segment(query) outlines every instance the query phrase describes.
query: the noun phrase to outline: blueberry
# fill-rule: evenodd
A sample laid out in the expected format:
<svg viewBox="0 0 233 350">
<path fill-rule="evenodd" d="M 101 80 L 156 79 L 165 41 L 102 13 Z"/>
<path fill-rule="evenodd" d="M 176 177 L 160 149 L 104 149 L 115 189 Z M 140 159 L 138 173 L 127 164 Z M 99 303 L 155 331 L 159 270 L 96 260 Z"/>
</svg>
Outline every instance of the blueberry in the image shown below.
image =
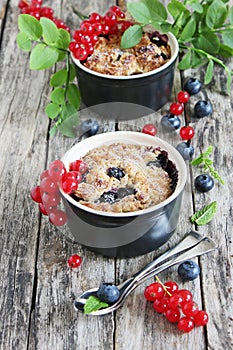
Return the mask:
<svg viewBox="0 0 233 350">
<path fill-rule="evenodd" d="M 115 303 L 119 298 L 120 294 L 119 289 L 114 285 L 110 283 L 105 283 L 101 284 L 97 292 L 97 296 L 100 300 L 109 304 Z"/>
<path fill-rule="evenodd" d="M 108 167 L 107 174 L 109 177 L 113 177 L 119 180 L 123 177 L 125 176 L 125 175 L 124 171 L 120 168 L 116 167 L 110 167 L 109 169 Z"/>
<path fill-rule="evenodd" d="M 184 85 L 184 90 L 188 92 L 190 95 L 194 95 L 198 93 L 201 90 L 202 86 L 201 82 L 198 79 L 194 78 L 189 78 Z"/>
<path fill-rule="evenodd" d="M 179 265 L 178 269 L 178 273 L 180 277 L 184 280 L 188 280 L 190 281 L 195 279 L 199 276 L 200 272 L 200 269 L 198 265 L 195 261 L 189 260 L 187 260 Z"/>
<path fill-rule="evenodd" d="M 93 119 L 89 119 L 84 121 L 80 124 L 80 128 L 81 134 L 84 134 L 88 136 L 92 136 L 96 134 L 98 134 L 97 133 L 99 129 L 99 125 L 97 121 Z"/>
<path fill-rule="evenodd" d="M 212 105 L 209 101 L 201 100 L 197 102 L 194 107 L 195 116 L 199 118 L 201 118 L 210 115 L 213 111 Z"/>
<path fill-rule="evenodd" d="M 187 144 L 187 142 L 183 142 L 179 143 L 176 147 L 177 151 L 180 153 L 184 160 L 191 160 L 194 153 L 194 149 L 192 145 Z"/>
<path fill-rule="evenodd" d="M 202 174 L 198 176 L 195 179 L 194 183 L 197 190 L 204 193 L 210 191 L 214 186 L 214 181 L 212 177 L 210 175 L 206 174 Z"/>
<path fill-rule="evenodd" d="M 117 200 L 118 196 L 117 192 L 112 190 L 113 191 L 104 192 L 99 199 L 99 202 L 106 202 L 110 204 L 114 203 Z"/>
<path fill-rule="evenodd" d="M 173 131 L 180 128 L 181 122 L 179 117 L 171 114 L 172 115 L 164 115 L 161 120 L 161 123 L 165 130 L 169 131 Z"/>
</svg>

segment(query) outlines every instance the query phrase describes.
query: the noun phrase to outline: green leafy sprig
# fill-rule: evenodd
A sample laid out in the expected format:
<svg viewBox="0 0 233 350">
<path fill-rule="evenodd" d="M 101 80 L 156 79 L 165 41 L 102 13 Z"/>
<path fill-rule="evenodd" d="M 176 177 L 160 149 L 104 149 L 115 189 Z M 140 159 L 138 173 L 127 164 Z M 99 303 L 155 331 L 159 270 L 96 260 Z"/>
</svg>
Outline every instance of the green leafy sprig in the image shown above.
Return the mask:
<svg viewBox="0 0 233 350">
<path fill-rule="evenodd" d="M 168 3 L 167 8 L 158 0 L 143 0 L 139 2 L 128 3 L 127 8 L 136 23 L 131 27 L 126 30 L 122 37 L 121 45 L 123 49 L 132 47 L 138 43 L 142 36 L 144 27 L 149 25 L 162 32 L 172 32 L 178 40 L 180 52 L 182 58 L 177 67 L 181 70 L 207 65 L 204 81 L 205 84 L 209 84 L 212 80 L 214 73 L 214 65 L 218 63 L 225 71 L 227 79 L 227 92 L 230 93 L 230 86 L 232 81 L 233 71 L 224 63 L 223 59 L 233 56 L 233 7 L 229 4 L 230 0 L 194 0 L 184 0 L 183 2 L 176 0 L 172 0 Z M 172 17 L 173 21 L 168 21 L 168 14 Z"/>
<path fill-rule="evenodd" d="M 218 173 L 213 166 L 213 162 L 209 157 L 211 154 L 213 150 L 213 147 L 210 145 L 205 152 L 202 152 L 200 156 L 199 156 L 190 163 L 194 166 L 203 166 L 204 170 L 205 171 L 209 171 L 210 174 L 223 185 L 224 185 L 224 181 Z"/>
<path fill-rule="evenodd" d="M 196 223 L 199 226 L 204 225 L 210 222 L 214 216 L 217 210 L 217 202 L 215 201 L 205 206 L 194 214 L 193 216 L 192 214 L 191 221 L 192 223 Z"/>
<path fill-rule="evenodd" d="M 18 26 L 20 30 L 17 36 L 17 45 L 23 50 L 30 53 L 30 58 L 29 65 L 31 70 L 42 70 L 50 68 L 60 61 L 65 60 L 67 68 L 56 71 L 52 76 L 50 80 L 50 84 L 53 90 L 50 96 L 50 102 L 47 106 L 45 111 L 49 118 L 55 122 L 49 134 L 54 135 L 58 129 L 64 135 L 70 137 L 75 137 L 73 128 L 78 122 L 78 115 L 77 111 L 80 105 L 80 95 L 76 84 L 73 83 L 75 76 L 75 68 L 70 59 L 70 53 L 68 49 L 70 41 L 70 35 L 65 29 L 58 29 L 54 22 L 47 18 L 41 18 L 39 21 L 32 16 L 25 14 L 18 15 Z"/>
<path fill-rule="evenodd" d="M 87 300 L 84 306 L 84 312 L 85 314 L 89 314 L 100 309 L 105 308 L 109 306 L 107 303 L 103 302 L 96 297 L 94 296 L 90 296 Z"/>
</svg>

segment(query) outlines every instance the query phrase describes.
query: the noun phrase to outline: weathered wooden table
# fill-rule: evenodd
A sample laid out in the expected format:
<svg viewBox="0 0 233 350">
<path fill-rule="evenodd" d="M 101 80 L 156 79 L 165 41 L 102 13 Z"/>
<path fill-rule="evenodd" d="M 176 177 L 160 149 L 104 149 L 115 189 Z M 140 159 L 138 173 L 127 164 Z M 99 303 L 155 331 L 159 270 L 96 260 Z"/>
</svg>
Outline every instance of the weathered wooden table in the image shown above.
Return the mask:
<svg viewBox="0 0 233 350">
<path fill-rule="evenodd" d="M 67 350 L 76 349 L 163 350 L 167 349 L 198 350 L 220 350 L 233 348 L 232 325 L 232 229 L 233 182 L 232 177 L 233 155 L 232 96 L 225 95 L 225 79 L 221 68 L 216 68 L 214 79 L 210 86 L 204 86 L 199 94 L 191 98 L 186 115 L 186 121 L 196 129 L 193 144 L 198 156 L 200 147 L 205 150 L 211 143 L 214 147 L 213 158 L 214 165 L 226 182 L 224 186 L 216 183 L 214 189 L 204 195 L 194 191 L 193 180 L 200 170 L 192 167 L 187 163 L 188 177 L 178 229 L 171 240 L 157 251 L 140 257 L 127 259 L 113 259 L 95 255 L 71 240 L 58 229 L 49 224 L 47 218 L 39 215 L 37 207 L 30 199 L 29 191 L 38 181 L 39 175 L 52 160 L 59 158 L 69 148 L 73 141 L 60 135 L 49 137 L 50 124 L 44 112 L 45 106 L 48 102 L 50 89 L 49 84 L 50 71 L 30 71 L 28 67 L 28 55 L 19 50 L 16 44 L 18 6 L 18 0 L 0 0 L 0 94 L 1 98 L 0 129 L 0 172 L 1 176 L 0 187 L 1 198 L 0 207 L 1 222 L 0 227 L 0 342 L 2 350 L 25 349 L 60 349 Z M 206 328 L 200 327 L 188 334 L 180 334 L 176 325 L 168 323 L 163 316 L 154 312 L 151 305 L 144 300 L 143 291 L 146 284 L 139 287 L 127 300 L 124 306 L 115 313 L 100 317 L 85 316 L 76 312 L 73 307 L 74 298 L 85 289 L 99 285 L 100 281 L 110 281 L 118 284 L 131 275 L 162 252 L 180 240 L 189 230 L 193 229 L 189 219 L 193 212 L 214 200 L 218 202 L 217 214 L 209 224 L 199 227 L 198 231 L 211 237 L 218 243 L 218 250 L 198 259 L 201 270 L 200 277 L 192 282 L 182 283 L 177 274 L 176 266 L 159 275 L 162 280 L 172 279 L 177 281 L 181 288 L 190 288 L 198 305 L 208 312 L 210 320 Z M 77 17 L 72 13 L 72 5 L 88 15 L 92 11 L 104 12 L 113 2 L 88 0 L 77 2 L 55 0 L 46 2 L 53 7 L 57 15 L 61 17 L 73 28 L 78 27 Z M 212 102 L 214 110 L 213 115 L 199 120 L 192 117 L 192 108 L 198 99 L 207 99 Z M 161 116 L 168 111 L 169 103 L 151 120 L 158 128 L 158 136 L 176 145 L 181 141 L 178 134 L 164 134 L 160 124 Z M 194 76 L 203 81 L 204 68 L 196 71 L 185 71 L 182 75 L 176 70 L 173 95 L 173 101 L 186 76 Z M 67 258 L 74 253 L 79 253 L 83 258 L 83 262 L 78 272 L 74 272 L 67 268 Z M 141 128 L 149 119 L 143 118 L 131 123 Z M 118 128 L 123 129 L 125 123 L 119 123 Z"/>
</svg>

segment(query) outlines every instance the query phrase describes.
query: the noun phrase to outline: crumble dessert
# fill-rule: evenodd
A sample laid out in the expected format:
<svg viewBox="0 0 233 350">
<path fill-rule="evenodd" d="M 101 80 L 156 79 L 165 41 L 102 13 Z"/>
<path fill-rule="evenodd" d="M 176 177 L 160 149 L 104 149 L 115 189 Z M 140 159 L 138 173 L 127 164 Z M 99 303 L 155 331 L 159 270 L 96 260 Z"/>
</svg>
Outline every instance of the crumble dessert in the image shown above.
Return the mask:
<svg viewBox="0 0 233 350">
<path fill-rule="evenodd" d="M 144 33 L 140 42 L 132 48 L 122 50 L 120 46 L 121 40 L 121 34 L 118 34 L 99 37 L 98 41 L 95 45 L 93 54 L 88 57 L 83 63 L 84 66 L 99 73 L 118 76 L 128 76 L 142 73 L 146 73 L 155 69 L 165 64 L 171 57 L 171 49 L 168 43 L 168 38 L 166 34 L 161 34 L 157 31 L 150 33 Z"/>
<path fill-rule="evenodd" d="M 94 209 L 107 212 L 130 212 L 148 208 L 161 202 L 168 198 L 173 192 L 176 186 L 178 179 L 178 172 L 174 163 L 168 159 L 168 155 L 166 151 L 154 147 L 134 144 L 119 143 L 115 143 L 110 145 L 104 145 L 91 150 L 81 159 L 87 166 L 87 170 L 79 184 L 78 189 L 74 191 L 73 198 L 77 200 L 81 204 Z"/>
</svg>

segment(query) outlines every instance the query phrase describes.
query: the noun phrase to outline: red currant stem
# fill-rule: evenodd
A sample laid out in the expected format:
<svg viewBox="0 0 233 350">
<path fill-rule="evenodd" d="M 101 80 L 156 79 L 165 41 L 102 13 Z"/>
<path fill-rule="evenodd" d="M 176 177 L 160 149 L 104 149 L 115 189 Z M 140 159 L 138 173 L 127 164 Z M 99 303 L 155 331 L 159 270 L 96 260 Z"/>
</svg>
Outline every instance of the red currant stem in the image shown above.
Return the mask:
<svg viewBox="0 0 233 350">
<path fill-rule="evenodd" d="M 187 140 L 187 143 L 186 141 L 188 148 L 191 144 L 191 138 L 190 140 Z"/>
<path fill-rule="evenodd" d="M 72 6 L 72 9 L 75 14 L 82 20 L 88 19 L 90 17 L 86 15 L 85 15 L 78 11 Z"/>
<path fill-rule="evenodd" d="M 162 286 L 162 287 L 166 293 L 170 296 L 172 296 L 172 295 L 168 290 L 168 289 L 162 282 L 157 275 L 155 277 L 156 281 L 160 283 Z"/>
</svg>

